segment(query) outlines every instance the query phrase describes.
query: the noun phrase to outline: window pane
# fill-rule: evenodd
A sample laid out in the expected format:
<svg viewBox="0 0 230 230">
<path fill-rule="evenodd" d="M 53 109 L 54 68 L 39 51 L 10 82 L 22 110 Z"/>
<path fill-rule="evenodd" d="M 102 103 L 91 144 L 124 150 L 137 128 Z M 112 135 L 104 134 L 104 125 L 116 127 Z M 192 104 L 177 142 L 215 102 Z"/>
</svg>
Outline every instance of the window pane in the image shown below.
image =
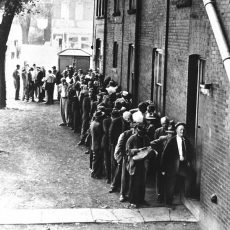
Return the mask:
<svg viewBox="0 0 230 230">
<path fill-rule="evenodd" d="M 164 63 L 163 56 L 163 51 L 161 50 L 156 49 L 154 55 L 155 60 L 154 61 L 154 71 L 153 69 L 154 75 L 154 88 L 153 95 L 154 101 L 156 104 L 156 110 L 161 113 L 163 108 L 163 84 L 164 78 L 163 61 Z"/>
</svg>

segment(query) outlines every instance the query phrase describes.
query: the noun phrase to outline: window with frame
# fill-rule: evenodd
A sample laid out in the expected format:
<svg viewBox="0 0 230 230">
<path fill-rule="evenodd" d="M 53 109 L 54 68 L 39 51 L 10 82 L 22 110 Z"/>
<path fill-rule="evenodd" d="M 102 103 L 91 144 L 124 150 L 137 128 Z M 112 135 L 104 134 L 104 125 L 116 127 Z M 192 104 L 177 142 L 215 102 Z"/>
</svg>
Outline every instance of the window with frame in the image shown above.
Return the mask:
<svg viewBox="0 0 230 230">
<path fill-rule="evenodd" d="M 120 10 L 120 0 L 114 0 L 114 11 L 113 16 L 120 16 L 121 15 Z"/>
<path fill-rule="evenodd" d="M 105 0 L 97 0 L 96 5 L 96 17 L 99 18 L 103 18 L 105 13 Z"/>
<path fill-rule="evenodd" d="M 129 0 L 129 8 L 128 12 L 129 14 L 133 14 L 136 13 L 136 6 L 137 8 L 136 3 L 137 0 Z"/>
<path fill-rule="evenodd" d="M 114 42 L 113 49 L 113 68 L 117 68 L 118 53 L 118 43 L 116 42 Z"/>
<path fill-rule="evenodd" d="M 153 89 L 153 95 L 152 93 L 154 104 L 155 102 L 157 112 L 161 114 L 163 113 L 164 101 L 164 59 L 163 50 L 159 49 L 154 49 L 153 52 L 153 82 L 154 80 Z"/>
</svg>

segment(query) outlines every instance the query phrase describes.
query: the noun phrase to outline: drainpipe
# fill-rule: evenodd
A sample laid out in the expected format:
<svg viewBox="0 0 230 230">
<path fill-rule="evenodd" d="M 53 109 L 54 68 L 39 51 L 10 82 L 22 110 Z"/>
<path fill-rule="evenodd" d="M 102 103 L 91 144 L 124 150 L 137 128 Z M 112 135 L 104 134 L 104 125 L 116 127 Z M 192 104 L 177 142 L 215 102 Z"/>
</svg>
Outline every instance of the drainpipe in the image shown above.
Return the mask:
<svg viewBox="0 0 230 230">
<path fill-rule="evenodd" d="M 203 0 L 204 5 L 210 22 L 215 38 L 219 49 L 224 66 L 229 80 L 230 82 L 230 53 L 226 38 L 225 39 L 224 33 L 219 20 L 217 14 L 214 4 L 214 0 Z"/>
<path fill-rule="evenodd" d="M 135 51 L 134 70 L 134 89 L 133 101 L 133 105 L 136 106 L 138 105 L 139 99 L 139 79 L 140 72 L 139 71 L 139 54 L 140 50 L 139 43 L 139 35 L 140 31 L 139 30 L 140 26 L 141 14 L 141 5 L 142 7 L 141 1 L 136 0 L 136 17 L 135 34 L 135 44 L 134 42 Z"/>
<path fill-rule="evenodd" d="M 95 68 L 96 64 L 95 66 L 95 61 L 93 61 L 94 60 L 94 56 L 95 52 L 94 50 L 96 46 L 95 43 L 96 39 L 94 39 L 95 33 L 95 26 L 96 14 L 95 15 L 96 6 L 95 8 L 96 0 L 94 0 L 93 16 L 93 26 L 92 41 L 92 47 L 91 45 L 92 53 L 92 58 L 91 56 L 92 60 L 92 64 L 93 69 L 97 69 Z"/>
<path fill-rule="evenodd" d="M 123 58 L 124 42 L 124 34 L 125 18 L 125 1 L 122 1 L 122 7 L 123 11 L 122 16 L 122 37 L 121 52 L 121 62 L 120 77 L 120 86 L 122 86 L 123 74 Z"/>
<path fill-rule="evenodd" d="M 164 76 L 163 93 L 163 99 L 164 97 L 163 104 L 163 114 L 165 114 L 166 104 L 166 92 L 167 76 L 168 59 L 168 45 L 169 29 L 169 21 L 170 5 L 170 0 L 166 0 L 166 18 L 165 25 L 166 29 L 165 30 L 165 41 L 164 48 L 165 52 L 164 65 Z"/>
</svg>

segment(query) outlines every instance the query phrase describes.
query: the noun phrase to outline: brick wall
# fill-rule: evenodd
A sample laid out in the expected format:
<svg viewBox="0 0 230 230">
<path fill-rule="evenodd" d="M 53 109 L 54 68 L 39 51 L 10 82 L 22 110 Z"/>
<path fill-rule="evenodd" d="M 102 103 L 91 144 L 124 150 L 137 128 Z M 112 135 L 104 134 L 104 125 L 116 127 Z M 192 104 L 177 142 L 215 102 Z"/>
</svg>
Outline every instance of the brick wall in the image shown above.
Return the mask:
<svg viewBox="0 0 230 230">
<path fill-rule="evenodd" d="M 138 38 L 138 42 L 140 47 L 139 57 L 138 64 L 139 62 L 139 74 L 138 72 L 139 80 L 139 92 L 138 97 L 139 101 L 143 100 L 147 100 L 151 98 L 151 93 L 152 71 L 152 58 L 153 48 L 165 49 L 164 48 L 165 22 L 165 18 L 166 8 L 164 1 L 159 0 L 155 1 L 147 0 L 149 1 L 143 1 L 141 8 L 140 25 L 139 23 L 138 30 L 139 34 Z"/>
<path fill-rule="evenodd" d="M 122 32 L 123 12 L 123 8 L 121 3 L 120 6 L 120 11 L 121 15 L 115 16 L 113 16 L 114 12 L 114 1 L 110 0 L 108 2 L 108 9 L 107 36 L 107 49 L 106 54 L 107 52 L 106 63 L 106 76 L 109 76 L 120 84 L 121 78 L 121 73 L 122 49 L 122 38 L 123 34 Z M 113 48 L 114 42 L 117 42 L 118 46 L 117 68 L 113 68 Z"/>
<path fill-rule="evenodd" d="M 201 218 L 202 228 L 211 230 L 218 229 L 230 229 L 230 200 L 229 196 L 230 192 L 230 162 L 229 158 L 230 150 L 229 146 L 230 132 L 229 120 L 230 112 L 229 108 L 230 84 L 223 66 L 218 48 L 212 30 L 208 21 L 204 7 L 199 1 L 195 1 L 192 10 L 190 45 L 190 52 L 197 52 L 206 58 L 206 64 L 205 81 L 213 83 L 213 91 L 211 96 L 204 98 L 204 109 L 205 113 L 202 122 L 203 129 L 202 144 L 203 148 L 202 155 L 201 193 L 201 198 L 202 214 Z M 217 9 L 228 39 L 230 38 L 230 25 L 229 27 L 230 14 L 229 1 L 223 0 L 225 1 L 217 1 Z M 210 197 L 212 194 L 216 194 L 218 198 L 218 204 L 214 204 L 210 201 Z"/>
<path fill-rule="evenodd" d="M 201 56 L 206 60 L 205 75 L 205 81 L 213 84 L 213 88 L 210 96 L 199 94 L 200 103 L 199 107 L 198 120 L 201 127 L 199 131 L 201 155 L 199 156 L 201 160 L 201 189 L 200 200 L 202 209 L 201 216 L 201 223 L 202 229 L 215 230 L 230 229 L 230 135 L 230 84 L 223 66 L 219 51 L 209 22 L 202 1 L 198 0 L 192 0 L 192 7 L 177 8 L 174 1 L 170 1 L 168 48 L 168 63 L 166 85 L 166 104 L 165 111 L 168 116 L 176 121 L 182 121 L 186 122 L 187 113 L 188 75 L 188 67 L 189 55 L 196 54 Z M 152 67 L 152 54 L 153 48 L 157 48 L 164 49 L 165 39 L 166 5 L 166 1 L 157 0 L 153 1 L 149 0 L 141 1 L 141 12 L 137 30 L 138 34 L 138 43 L 135 42 L 136 24 L 136 14 L 127 14 L 128 4 L 128 0 L 125 1 L 124 18 L 124 33 L 122 38 L 122 16 L 118 17 L 112 17 L 113 5 L 113 1 L 109 0 L 108 15 L 107 57 L 106 60 L 106 74 L 113 76 L 115 71 L 112 67 L 112 54 L 114 40 L 119 43 L 119 58 L 116 77 L 121 81 L 122 88 L 126 90 L 127 82 L 128 52 L 129 44 L 138 44 L 138 74 L 139 80 L 138 95 L 135 95 L 139 101 L 149 99 L 151 95 Z M 229 0 L 216 1 L 216 7 L 224 28 L 228 40 L 230 43 L 230 5 Z M 210 200 L 211 194 L 217 194 L 218 200 L 218 204 L 213 204 Z M 123 49 L 121 49 L 122 45 L 123 40 Z"/>
</svg>

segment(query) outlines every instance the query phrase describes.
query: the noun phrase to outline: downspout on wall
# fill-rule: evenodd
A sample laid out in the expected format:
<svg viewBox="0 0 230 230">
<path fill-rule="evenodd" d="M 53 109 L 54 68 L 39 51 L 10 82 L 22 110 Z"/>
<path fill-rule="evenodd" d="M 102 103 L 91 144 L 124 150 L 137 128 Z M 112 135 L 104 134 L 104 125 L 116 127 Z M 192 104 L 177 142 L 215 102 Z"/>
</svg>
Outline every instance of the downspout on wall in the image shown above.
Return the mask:
<svg viewBox="0 0 230 230">
<path fill-rule="evenodd" d="M 91 64 L 93 69 L 97 69 L 95 68 L 96 64 L 95 66 L 95 61 L 93 61 L 94 60 L 95 50 L 94 50 L 96 46 L 96 40 L 94 36 L 95 36 L 95 12 L 96 6 L 95 8 L 96 1 L 94 0 L 94 4 L 93 15 L 93 26 L 92 41 L 92 46 L 91 44 L 92 53 L 92 64 Z"/>
<path fill-rule="evenodd" d="M 213 0 L 203 0 L 204 5 L 210 22 L 214 35 L 215 38 L 218 46 L 223 63 L 229 80 L 230 82 L 230 53 L 229 48 L 227 43 L 227 39 L 225 38 L 224 33 L 215 8 L 215 1 Z"/>
<path fill-rule="evenodd" d="M 124 42 L 124 32 L 125 16 L 125 1 L 122 1 L 122 7 L 123 11 L 122 16 L 122 37 L 121 52 L 121 62 L 120 77 L 120 86 L 122 86 L 123 74 L 123 58 Z"/>
<path fill-rule="evenodd" d="M 164 65 L 164 76 L 163 93 L 163 99 L 164 97 L 163 104 L 163 115 L 165 114 L 166 104 L 166 92 L 167 76 L 168 59 L 168 45 L 169 29 L 169 21 L 170 5 L 170 0 L 166 0 L 166 13 L 165 30 L 165 41 L 164 48 L 165 52 Z"/>
<path fill-rule="evenodd" d="M 140 55 L 139 54 L 140 50 L 139 43 L 139 36 L 140 32 L 139 30 L 140 26 L 141 14 L 141 7 L 142 5 L 140 0 L 137 0 L 136 3 L 136 17 L 135 34 L 135 43 L 134 45 L 135 49 L 134 70 L 134 89 L 135 95 L 133 95 L 133 102 L 134 106 L 137 106 L 139 101 L 138 95 L 139 85 L 139 74 L 140 76 L 139 69 L 139 59 Z"/>
</svg>

